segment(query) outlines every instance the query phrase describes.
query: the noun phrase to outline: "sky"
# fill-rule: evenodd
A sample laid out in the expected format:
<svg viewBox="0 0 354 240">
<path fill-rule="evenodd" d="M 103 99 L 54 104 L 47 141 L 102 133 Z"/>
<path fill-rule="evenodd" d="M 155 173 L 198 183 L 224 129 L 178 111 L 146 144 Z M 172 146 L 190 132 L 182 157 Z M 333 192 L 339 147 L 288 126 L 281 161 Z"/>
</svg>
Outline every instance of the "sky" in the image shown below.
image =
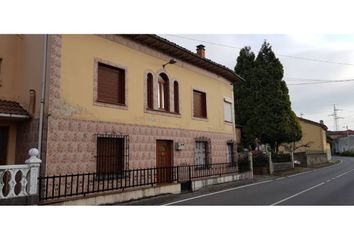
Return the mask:
<svg viewBox="0 0 354 240">
<path fill-rule="evenodd" d="M 166 34 L 161 36 L 186 48 L 195 52 L 197 44 L 202 44 L 206 46 L 206 57 L 233 70 L 240 50 L 243 46 L 250 46 L 252 51 L 257 54 L 264 40 L 270 43 L 274 52 L 284 66 L 284 79 L 288 86 L 293 111 L 299 116 L 318 122 L 322 119 L 330 130 L 335 130 L 335 123 L 332 115 L 334 111 L 334 103 L 338 110 L 337 115 L 343 118 L 338 119 L 338 130 L 345 130 L 348 125 L 348 129 L 354 129 L 354 81 L 321 83 L 321 80 L 347 80 L 354 79 L 354 34 L 299 34 L 295 35 L 249 34 L 190 34 L 186 35 Z M 306 60 L 297 58 L 299 57 L 308 59 Z"/>
</svg>

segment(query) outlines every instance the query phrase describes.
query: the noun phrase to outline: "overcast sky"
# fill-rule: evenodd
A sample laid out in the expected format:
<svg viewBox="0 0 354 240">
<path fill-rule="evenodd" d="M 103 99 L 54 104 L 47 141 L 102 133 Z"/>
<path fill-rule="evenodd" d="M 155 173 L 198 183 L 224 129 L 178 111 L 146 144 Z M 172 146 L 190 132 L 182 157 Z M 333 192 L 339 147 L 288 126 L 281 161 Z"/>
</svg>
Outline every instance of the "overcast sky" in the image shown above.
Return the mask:
<svg viewBox="0 0 354 240">
<path fill-rule="evenodd" d="M 170 34 L 161 36 L 186 48 L 194 52 L 197 44 L 202 44 L 206 46 L 206 57 L 230 68 L 233 70 L 241 47 L 250 46 L 253 52 L 257 54 L 264 40 L 267 40 L 271 45 L 274 52 L 284 66 L 284 79 L 288 85 L 293 110 L 299 117 L 302 112 L 303 117 L 315 121 L 324 120 L 325 124 L 332 130 L 334 129 L 334 118 L 328 115 L 333 114 L 333 104 L 336 104 L 337 108 L 342 110 L 337 112 L 339 116 L 344 118 L 339 120 L 338 130 L 345 130 L 345 125 L 354 130 L 354 81 L 344 82 L 308 84 L 302 85 L 291 85 L 291 84 L 315 82 L 319 80 L 341 80 L 354 79 L 354 35 L 245 35 L 247 34 L 207 35 L 175 35 Z M 315 61 L 303 60 L 285 56 L 303 57 L 320 61 Z M 320 60 L 340 63 L 343 64 L 325 63 Z"/>
</svg>

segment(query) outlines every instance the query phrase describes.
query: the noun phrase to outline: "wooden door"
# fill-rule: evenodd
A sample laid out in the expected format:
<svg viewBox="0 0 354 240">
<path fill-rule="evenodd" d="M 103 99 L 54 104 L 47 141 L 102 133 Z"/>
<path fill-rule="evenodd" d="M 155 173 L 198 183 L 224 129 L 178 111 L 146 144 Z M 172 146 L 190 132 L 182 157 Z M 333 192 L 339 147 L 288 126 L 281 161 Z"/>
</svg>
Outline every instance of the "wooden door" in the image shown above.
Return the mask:
<svg viewBox="0 0 354 240">
<path fill-rule="evenodd" d="M 7 156 L 8 140 L 8 136 L 9 128 L 7 127 L 0 127 L 0 165 L 6 165 L 7 163 Z"/>
<path fill-rule="evenodd" d="M 157 140 L 156 145 L 156 156 L 157 178 L 157 182 L 160 183 L 168 183 L 172 182 L 172 178 L 173 170 L 172 168 L 173 164 L 173 160 L 172 141 L 161 140 Z"/>
</svg>

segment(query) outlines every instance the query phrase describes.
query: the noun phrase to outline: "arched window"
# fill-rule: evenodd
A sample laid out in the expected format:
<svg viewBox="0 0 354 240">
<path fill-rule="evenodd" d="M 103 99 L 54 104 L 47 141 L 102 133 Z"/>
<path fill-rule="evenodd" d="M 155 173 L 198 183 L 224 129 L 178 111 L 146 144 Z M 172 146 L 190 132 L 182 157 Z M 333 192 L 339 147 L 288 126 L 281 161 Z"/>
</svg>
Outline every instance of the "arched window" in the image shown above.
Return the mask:
<svg viewBox="0 0 354 240">
<path fill-rule="evenodd" d="M 174 81 L 174 111 L 177 113 L 179 113 L 179 86 L 177 81 Z"/>
<path fill-rule="evenodd" d="M 153 109 L 153 75 L 150 73 L 148 73 L 147 78 L 147 108 L 152 109 Z"/>
<path fill-rule="evenodd" d="M 159 75 L 158 82 L 158 108 L 161 110 L 169 111 L 169 80 L 166 74 L 162 73 Z"/>
</svg>

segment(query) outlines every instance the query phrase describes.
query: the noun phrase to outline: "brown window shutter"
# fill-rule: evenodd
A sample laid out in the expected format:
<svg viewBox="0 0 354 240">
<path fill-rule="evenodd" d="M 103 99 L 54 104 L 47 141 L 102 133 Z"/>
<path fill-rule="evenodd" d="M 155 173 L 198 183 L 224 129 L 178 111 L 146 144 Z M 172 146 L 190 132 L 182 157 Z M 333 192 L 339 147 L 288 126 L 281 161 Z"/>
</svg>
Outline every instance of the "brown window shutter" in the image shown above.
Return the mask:
<svg viewBox="0 0 354 240">
<path fill-rule="evenodd" d="M 101 175 L 102 174 L 121 174 L 124 169 L 124 138 L 104 137 L 97 137 L 97 161 L 96 166 L 97 174 Z"/>
<path fill-rule="evenodd" d="M 151 109 L 153 109 L 153 78 L 151 73 L 149 73 L 147 77 L 147 107 Z"/>
<path fill-rule="evenodd" d="M 206 94 L 202 92 L 196 91 L 194 89 L 193 94 L 193 101 L 194 117 L 205 118 L 207 117 L 206 106 Z"/>
<path fill-rule="evenodd" d="M 174 84 L 174 111 L 177 113 L 179 113 L 179 86 L 177 81 L 175 81 Z"/>
<path fill-rule="evenodd" d="M 98 101 L 113 104 L 125 104 L 125 70 L 121 69 L 104 64 L 100 63 L 98 65 L 98 82 L 97 99 Z"/>
</svg>

